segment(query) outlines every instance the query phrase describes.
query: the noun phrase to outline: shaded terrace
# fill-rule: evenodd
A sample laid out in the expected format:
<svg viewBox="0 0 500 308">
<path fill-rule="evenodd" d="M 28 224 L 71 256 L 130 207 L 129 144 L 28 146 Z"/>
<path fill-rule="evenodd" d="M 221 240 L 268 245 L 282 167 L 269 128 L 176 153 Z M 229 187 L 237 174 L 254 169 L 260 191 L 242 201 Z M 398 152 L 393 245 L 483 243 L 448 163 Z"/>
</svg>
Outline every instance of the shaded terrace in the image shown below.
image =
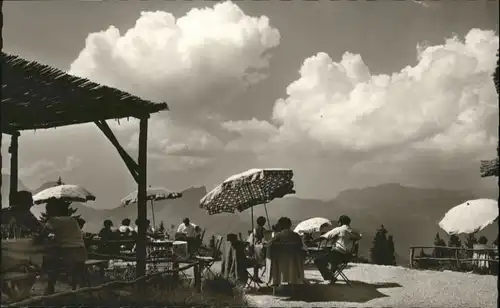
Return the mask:
<svg viewBox="0 0 500 308">
<path fill-rule="evenodd" d="M 2 75 L 1 128 L 3 134 L 11 135 L 10 154 L 10 186 L 9 201 L 17 190 L 18 176 L 18 139 L 24 130 L 43 129 L 94 122 L 117 150 L 138 185 L 138 205 L 137 218 L 142 224 L 138 231 L 139 235 L 137 243 L 137 277 L 145 275 L 146 239 L 146 231 L 145 227 L 147 206 L 146 202 L 147 178 L 146 172 L 147 158 L 147 139 L 148 121 L 150 114 L 169 109 L 166 103 L 154 103 L 113 88 L 97 84 L 86 79 L 73 76 L 52 67 L 1 52 Z M 125 118 L 129 117 L 140 119 L 139 132 L 138 160 L 134 160 L 122 147 L 105 120 Z"/>
</svg>

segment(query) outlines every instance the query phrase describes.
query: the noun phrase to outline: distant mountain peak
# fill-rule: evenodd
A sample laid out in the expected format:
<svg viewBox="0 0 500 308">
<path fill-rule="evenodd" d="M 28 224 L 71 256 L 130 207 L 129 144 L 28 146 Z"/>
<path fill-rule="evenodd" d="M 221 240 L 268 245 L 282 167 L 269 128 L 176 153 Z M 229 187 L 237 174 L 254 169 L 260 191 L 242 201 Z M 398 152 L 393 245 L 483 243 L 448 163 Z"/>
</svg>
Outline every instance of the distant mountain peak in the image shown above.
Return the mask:
<svg viewBox="0 0 500 308">
<path fill-rule="evenodd" d="M 202 186 L 194 186 L 187 188 L 182 191 L 183 195 L 194 193 L 198 193 L 203 192 L 203 194 L 206 194 L 207 192 L 207 190 L 205 186 L 201 185 Z"/>
</svg>

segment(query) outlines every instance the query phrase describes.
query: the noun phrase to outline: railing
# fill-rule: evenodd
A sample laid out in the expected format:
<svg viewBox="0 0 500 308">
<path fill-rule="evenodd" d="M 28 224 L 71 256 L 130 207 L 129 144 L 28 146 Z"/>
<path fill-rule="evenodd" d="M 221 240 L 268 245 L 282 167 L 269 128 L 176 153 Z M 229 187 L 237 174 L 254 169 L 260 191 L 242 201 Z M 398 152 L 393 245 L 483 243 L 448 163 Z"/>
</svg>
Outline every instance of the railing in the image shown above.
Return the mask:
<svg viewBox="0 0 500 308">
<path fill-rule="evenodd" d="M 186 258 L 179 257 L 174 254 L 170 256 L 164 257 L 145 258 L 146 264 L 163 263 L 172 263 L 172 268 L 143 276 L 131 281 L 114 281 L 102 284 L 98 286 L 81 288 L 76 290 L 63 292 L 50 295 L 33 297 L 17 302 L 1 306 L 4 307 L 13 307 L 28 306 L 48 300 L 51 300 L 66 296 L 89 292 L 94 292 L 101 291 L 105 289 L 112 289 L 123 286 L 128 286 L 143 283 L 147 283 L 153 278 L 165 275 L 172 275 L 178 278 L 180 272 L 193 268 L 194 272 L 194 286 L 197 292 L 201 292 L 201 274 L 205 265 L 203 261 L 193 259 L 188 257 Z M 96 251 L 89 250 L 89 259 L 106 260 L 121 260 L 127 262 L 137 262 L 136 256 L 123 254 L 119 251 L 116 251 L 117 254 L 107 254 Z M 129 244 L 135 244 L 135 239 L 120 239 L 116 240 L 108 241 L 105 243 L 118 246 Z M 86 239 L 87 246 L 98 246 L 104 243 L 99 239 Z M 162 243 L 148 242 L 147 246 L 162 246 L 170 248 L 168 244 Z M 187 264 L 183 266 L 179 265 Z"/>
<path fill-rule="evenodd" d="M 74 295 L 84 293 L 95 292 L 102 291 L 106 289 L 112 289 L 120 287 L 135 285 L 142 283 L 148 284 L 154 278 L 170 274 L 178 275 L 179 272 L 192 268 L 194 269 L 194 285 L 197 292 L 201 292 L 201 276 L 203 264 L 202 262 L 196 261 L 188 264 L 182 267 L 150 274 L 143 276 L 131 281 L 114 281 L 102 284 L 98 286 L 81 288 L 76 290 L 61 292 L 55 294 L 40 296 L 36 296 L 6 305 L 2 305 L 2 307 L 24 307 L 39 303 L 48 300 L 52 300 L 64 297 L 70 295 Z"/>
<path fill-rule="evenodd" d="M 448 262 L 454 263 L 459 269 L 462 263 L 463 264 L 467 262 L 484 261 L 492 263 L 499 263 L 498 256 L 498 249 L 494 248 L 489 248 L 475 249 L 459 247 L 437 246 L 410 246 L 409 250 L 410 264 L 409 263 L 410 268 L 413 268 L 415 262 L 421 260 L 437 261 Z M 438 250 L 442 256 L 430 256 L 426 255 L 425 257 L 415 256 L 415 249 L 427 249 Z M 486 260 L 482 260 L 475 258 L 471 258 L 467 256 L 467 252 L 487 254 L 488 258 Z M 496 258 L 492 256 L 496 254 Z M 451 253 L 445 253 L 447 252 L 453 252 Z"/>
</svg>

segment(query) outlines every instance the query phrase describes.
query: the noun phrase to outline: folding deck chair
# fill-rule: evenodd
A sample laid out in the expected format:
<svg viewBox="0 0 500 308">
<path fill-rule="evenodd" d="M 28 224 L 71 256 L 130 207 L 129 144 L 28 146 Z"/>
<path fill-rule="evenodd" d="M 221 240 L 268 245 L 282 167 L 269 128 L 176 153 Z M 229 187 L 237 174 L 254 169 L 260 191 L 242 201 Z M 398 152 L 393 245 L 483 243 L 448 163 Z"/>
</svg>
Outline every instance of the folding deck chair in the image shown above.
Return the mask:
<svg viewBox="0 0 500 308">
<path fill-rule="evenodd" d="M 328 244 L 329 240 L 325 239 L 321 241 L 315 246 L 309 247 L 308 246 L 307 256 L 306 254 L 305 264 L 313 264 L 316 257 L 324 252 L 328 249 Z"/>
<path fill-rule="evenodd" d="M 253 263 L 253 259 L 252 262 L 246 266 L 247 280 L 245 286 L 247 288 L 251 288 L 252 286 L 255 288 L 259 288 L 263 286 L 261 285 L 267 285 L 269 284 L 262 280 L 266 270 L 266 266 L 264 265 L 257 264 Z M 255 276 L 255 271 L 254 273 L 255 267 L 257 270 L 257 276 Z M 263 271 L 260 273 L 258 272 Z"/>
<path fill-rule="evenodd" d="M 357 259 L 358 256 L 359 244 L 357 241 L 353 243 L 353 246 L 351 251 L 343 261 L 344 262 L 340 263 L 336 270 L 333 272 L 333 276 L 336 280 L 339 276 L 341 277 L 343 281 L 345 281 L 347 285 L 352 286 L 349 279 L 348 278 L 343 272 L 346 267 L 347 267 L 348 263 L 353 261 Z"/>
<path fill-rule="evenodd" d="M 215 243 L 215 249 L 213 252 L 212 256 L 195 256 L 194 259 L 203 263 L 203 270 L 202 275 L 205 273 L 209 272 L 213 275 L 215 275 L 211 268 L 214 264 L 215 262 L 223 260 L 222 259 L 221 252 L 221 248 L 223 241 L 223 237 L 221 236 L 216 236 Z"/>
</svg>

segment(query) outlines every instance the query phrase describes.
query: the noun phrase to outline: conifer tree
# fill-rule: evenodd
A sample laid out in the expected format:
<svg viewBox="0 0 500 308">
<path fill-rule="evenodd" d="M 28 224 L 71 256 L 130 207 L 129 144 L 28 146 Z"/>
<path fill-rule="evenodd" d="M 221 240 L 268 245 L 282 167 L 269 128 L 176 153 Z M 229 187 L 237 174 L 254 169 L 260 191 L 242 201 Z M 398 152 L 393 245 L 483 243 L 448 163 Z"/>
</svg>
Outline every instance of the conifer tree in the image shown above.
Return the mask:
<svg viewBox="0 0 500 308">
<path fill-rule="evenodd" d="M 165 222 L 161 221 L 158 229 L 158 232 L 162 234 L 165 233 L 165 228 L 164 223 Z"/>
<path fill-rule="evenodd" d="M 383 264 L 387 263 L 387 231 L 382 224 L 381 227 L 377 231 L 374 238 L 372 243 L 373 245 L 370 251 L 371 262 L 374 264 L 384 265 Z"/>
<path fill-rule="evenodd" d="M 71 207 L 71 202 L 65 202 L 61 205 L 65 207 L 65 211 L 69 214 L 66 215 L 73 217 L 79 221 L 79 224 L 86 221 L 80 216 L 82 215 L 75 215 L 76 211 L 78 210 Z M 40 221 L 45 224 L 50 217 L 47 216 L 46 212 L 45 212 L 41 214 Z M 65 185 L 62 181 L 61 177 L 59 177 L 57 183 L 56 181 L 56 186 L 63 185 Z"/>
<path fill-rule="evenodd" d="M 473 249 L 474 245 L 478 243 L 475 232 L 467 235 L 465 244 L 466 248 Z M 468 250 L 466 254 L 468 258 L 472 258 L 473 252 Z"/>
<path fill-rule="evenodd" d="M 446 244 L 442 238 L 440 237 L 439 232 L 437 232 L 434 241 L 434 246 L 446 246 Z M 432 255 L 434 257 L 439 258 L 444 257 L 443 248 L 434 248 Z"/>
<path fill-rule="evenodd" d="M 388 235 L 387 252 L 387 260 L 386 265 L 396 265 L 396 258 L 395 253 L 394 240 L 392 235 L 390 235 L 389 237 Z"/>
</svg>

